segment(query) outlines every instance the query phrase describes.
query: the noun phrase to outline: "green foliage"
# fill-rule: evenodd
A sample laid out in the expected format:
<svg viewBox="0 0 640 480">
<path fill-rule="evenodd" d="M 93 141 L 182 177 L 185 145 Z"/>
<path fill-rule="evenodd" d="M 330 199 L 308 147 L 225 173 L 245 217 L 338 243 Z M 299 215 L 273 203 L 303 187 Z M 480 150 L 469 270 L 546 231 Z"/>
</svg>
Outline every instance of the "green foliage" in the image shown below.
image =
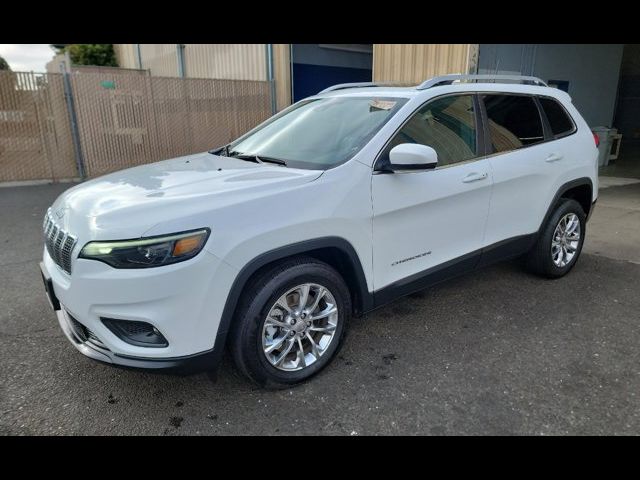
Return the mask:
<svg viewBox="0 0 640 480">
<path fill-rule="evenodd" d="M 65 51 L 68 51 L 70 55 L 72 65 L 109 66 L 114 67 L 118 66 L 114 50 L 112 44 L 70 44 L 65 47 Z"/>
<path fill-rule="evenodd" d="M 3 70 L 10 71 L 11 69 L 9 65 L 4 58 L 0 56 L 0 71 Z"/>
</svg>

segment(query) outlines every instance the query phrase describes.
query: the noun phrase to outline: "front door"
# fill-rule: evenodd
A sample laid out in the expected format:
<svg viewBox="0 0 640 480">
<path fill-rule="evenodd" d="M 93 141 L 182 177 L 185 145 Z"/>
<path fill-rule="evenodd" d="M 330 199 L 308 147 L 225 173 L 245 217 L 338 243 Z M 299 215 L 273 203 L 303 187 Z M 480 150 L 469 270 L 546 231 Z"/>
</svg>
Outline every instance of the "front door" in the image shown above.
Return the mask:
<svg viewBox="0 0 640 480">
<path fill-rule="evenodd" d="M 374 289 L 378 291 L 386 287 L 399 287 L 398 293 L 404 293 L 427 275 L 457 265 L 474 266 L 483 242 L 491 192 L 492 177 L 488 160 L 481 158 L 477 130 L 476 98 L 470 94 L 445 96 L 429 101 L 407 121 L 391 140 L 377 161 L 376 171 L 388 163 L 388 153 L 395 146 L 402 143 L 416 143 L 432 146 L 439 156 L 436 169 L 403 173 L 383 173 L 378 171 L 372 176 L 373 226 Z"/>
</svg>

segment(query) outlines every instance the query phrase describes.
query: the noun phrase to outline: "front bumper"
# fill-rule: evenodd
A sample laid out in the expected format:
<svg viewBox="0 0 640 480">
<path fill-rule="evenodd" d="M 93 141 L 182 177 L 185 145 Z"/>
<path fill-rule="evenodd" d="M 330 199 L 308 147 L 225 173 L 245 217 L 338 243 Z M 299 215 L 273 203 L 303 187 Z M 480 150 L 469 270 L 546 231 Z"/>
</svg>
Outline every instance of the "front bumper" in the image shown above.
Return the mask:
<svg viewBox="0 0 640 480">
<path fill-rule="evenodd" d="M 83 354 L 95 360 L 124 367 L 186 372 L 214 369 L 220 361 L 222 349 L 216 339 L 223 333 L 219 327 L 226 298 L 237 272 L 209 252 L 204 251 L 193 259 L 173 265 L 149 269 L 131 270 L 118 270 L 100 262 L 81 259 L 74 262 L 72 275 L 68 275 L 57 266 L 45 249 L 41 266 L 45 282 L 49 278 L 58 308 L 56 313 L 60 326 L 71 343 Z M 147 322 L 157 328 L 168 341 L 167 347 L 147 347 L 128 343 L 114 334 L 103 322 L 102 318 Z"/>
<path fill-rule="evenodd" d="M 73 320 L 69 313 L 62 309 L 55 312 L 61 328 L 72 345 L 84 355 L 94 360 L 113 365 L 119 367 L 137 369 L 154 370 L 169 373 L 190 374 L 215 369 L 220 362 L 222 354 L 222 349 L 215 349 L 188 356 L 168 358 L 145 358 L 128 356 L 112 352 L 102 344 L 87 337 Z"/>
</svg>

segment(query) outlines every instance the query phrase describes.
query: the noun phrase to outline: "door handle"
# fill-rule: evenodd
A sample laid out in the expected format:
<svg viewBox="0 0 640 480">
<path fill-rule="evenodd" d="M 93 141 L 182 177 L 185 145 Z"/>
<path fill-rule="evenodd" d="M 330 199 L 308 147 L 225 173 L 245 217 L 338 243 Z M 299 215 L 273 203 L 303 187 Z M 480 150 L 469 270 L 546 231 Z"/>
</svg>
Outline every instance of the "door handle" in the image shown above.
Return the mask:
<svg viewBox="0 0 640 480">
<path fill-rule="evenodd" d="M 486 179 L 489 175 L 486 173 L 481 173 L 473 172 L 464 177 L 462 181 L 464 183 L 469 183 Z"/>
<path fill-rule="evenodd" d="M 550 163 L 562 160 L 563 156 L 559 154 L 554 153 L 550 153 L 545 160 L 548 163 Z"/>
</svg>

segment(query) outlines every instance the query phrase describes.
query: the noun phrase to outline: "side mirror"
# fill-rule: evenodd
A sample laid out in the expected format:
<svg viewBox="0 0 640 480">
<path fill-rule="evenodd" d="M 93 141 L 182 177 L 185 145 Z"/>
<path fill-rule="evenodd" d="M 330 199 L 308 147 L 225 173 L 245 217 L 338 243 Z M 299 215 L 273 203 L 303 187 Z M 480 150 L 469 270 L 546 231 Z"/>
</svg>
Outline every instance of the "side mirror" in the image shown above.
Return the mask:
<svg viewBox="0 0 640 480">
<path fill-rule="evenodd" d="M 406 143 L 398 145 L 391 150 L 389 154 L 390 164 L 390 169 L 395 172 L 396 171 L 421 170 L 432 169 L 436 167 L 438 160 L 437 153 L 432 147 L 419 144 Z"/>
</svg>

